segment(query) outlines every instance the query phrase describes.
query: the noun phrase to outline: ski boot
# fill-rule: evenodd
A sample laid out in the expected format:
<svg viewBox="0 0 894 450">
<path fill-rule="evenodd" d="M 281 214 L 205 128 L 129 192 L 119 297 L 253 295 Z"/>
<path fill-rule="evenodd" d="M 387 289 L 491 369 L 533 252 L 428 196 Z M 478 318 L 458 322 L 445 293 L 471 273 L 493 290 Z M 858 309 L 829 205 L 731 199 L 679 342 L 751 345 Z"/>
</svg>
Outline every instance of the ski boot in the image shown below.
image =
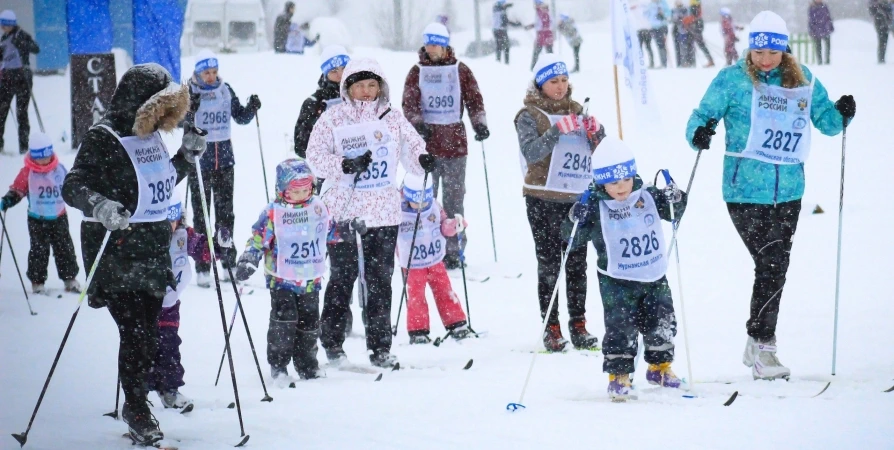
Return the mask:
<svg viewBox="0 0 894 450">
<path fill-rule="evenodd" d="M 206 271 L 207 272 L 196 272 L 196 283 L 199 287 L 206 288 L 210 288 L 211 284 L 211 278 L 210 273 Z"/>
<path fill-rule="evenodd" d="M 309 366 L 305 368 L 300 368 L 296 366 L 295 368 L 298 375 L 301 380 L 308 380 L 322 378 L 326 378 L 326 373 L 316 364 L 313 366 Z"/>
<path fill-rule="evenodd" d="M 452 329 L 450 333 L 455 340 L 460 341 L 473 336 L 473 332 L 467 324 L 463 323 L 463 324 Z"/>
<path fill-rule="evenodd" d="M 398 362 L 397 357 L 391 354 L 387 350 L 374 352 L 369 356 L 370 362 L 373 366 L 384 368 L 393 368 Z"/>
<path fill-rule="evenodd" d="M 646 380 L 652 385 L 656 385 L 671 388 L 680 388 L 682 385 L 682 380 L 675 375 L 671 368 L 671 363 L 669 362 L 658 364 L 650 364 L 646 374 Z"/>
<path fill-rule="evenodd" d="M 410 335 L 409 342 L 410 345 L 422 345 L 431 344 L 432 340 L 429 336 L 427 332 L 423 332 L 414 332 Z"/>
<path fill-rule="evenodd" d="M 752 368 L 752 374 L 754 379 L 772 380 L 781 378 L 788 380 L 791 373 L 787 367 L 783 366 L 775 354 L 777 350 L 775 338 L 760 342 L 749 336 L 746 345 L 745 351 L 743 354 L 743 364 Z"/>
<path fill-rule="evenodd" d="M 157 391 L 157 392 L 162 404 L 166 408 L 183 409 L 193 404 L 192 400 L 182 394 L 176 389 L 165 392 Z"/>
<path fill-rule="evenodd" d="M 80 285 L 76 279 L 64 280 L 64 288 L 65 292 L 74 293 L 79 293 L 81 289 Z"/>
<path fill-rule="evenodd" d="M 35 294 L 47 294 L 48 291 L 43 283 L 32 283 L 32 293 Z"/>
<path fill-rule="evenodd" d="M 636 398 L 631 393 L 632 385 L 629 374 L 622 374 L 618 375 L 614 374 L 609 374 L 609 382 L 607 390 L 612 402 L 625 402 L 626 400 Z"/>
<path fill-rule="evenodd" d="M 158 422 L 152 414 L 147 404 L 143 402 L 139 405 L 135 406 L 125 402 L 122 411 L 122 418 L 129 428 L 128 433 L 130 438 L 138 445 L 151 445 L 165 438 L 161 430 L 160 430 Z"/>
<path fill-rule="evenodd" d="M 554 352 L 561 352 L 565 351 L 569 343 L 562 335 L 561 329 L 559 324 L 549 324 L 546 329 L 543 336 L 543 342 L 547 352 L 553 353 Z"/>
<path fill-rule="evenodd" d="M 598 337 L 589 333 L 586 328 L 586 319 L 582 318 L 577 318 L 569 320 L 569 330 L 571 338 L 571 341 L 575 349 L 584 350 L 598 350 Z"/>
<path fill-rule="evenodd" d="M 325 349 L 326 355 L 329 362 L 330 366 L 334 367 L 338 367 L 349 362 L 348 361 L 346 354 L 341 346 Z"/>
</svg>

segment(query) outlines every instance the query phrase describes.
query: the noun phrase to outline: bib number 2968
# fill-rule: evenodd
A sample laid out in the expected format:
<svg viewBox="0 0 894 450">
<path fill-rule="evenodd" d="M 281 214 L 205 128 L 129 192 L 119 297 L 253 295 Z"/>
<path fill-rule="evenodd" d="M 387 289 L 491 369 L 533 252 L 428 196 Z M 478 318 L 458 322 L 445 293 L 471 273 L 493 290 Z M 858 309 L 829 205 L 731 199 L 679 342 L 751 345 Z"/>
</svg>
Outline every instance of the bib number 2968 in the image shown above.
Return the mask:
<svg viewBox="0 0 894 450">
<path fill-rule="evenodd" d="M 649 255 L 659 250 L 659 243 L 655 231 L 651 231 L 651 235 L 643 235 L 641 238 L 637 237 L 633 237 L 629 239 L 621 237 L 620 242 L 624 247 L 622 254 L 622 258 L 627 258 L 645 256 Z"/>
<path fill-rule="evenodd" d="M 801 133 L 784 132 L 779 130 L 775 130 L 768 128 L 764 132 L 767 137 L 763 143 L 762 148 L 778 150 L 781 150 L 785 152 L 795 152 L 803 134 Z M 794 143 L 791 142 L 794 138 Z"/>
</svg>

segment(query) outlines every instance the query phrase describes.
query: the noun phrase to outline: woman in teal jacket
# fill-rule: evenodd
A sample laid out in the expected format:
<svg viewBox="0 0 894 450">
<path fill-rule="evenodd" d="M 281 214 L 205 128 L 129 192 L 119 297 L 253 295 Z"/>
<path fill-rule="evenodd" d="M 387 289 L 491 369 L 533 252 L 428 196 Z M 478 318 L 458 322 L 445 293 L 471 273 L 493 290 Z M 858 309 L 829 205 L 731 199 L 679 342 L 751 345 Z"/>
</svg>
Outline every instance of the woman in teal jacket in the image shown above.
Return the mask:
<svg viewBox="0 0 894 450">
<path fill-rule="evenodd" d="M 733 223 L 754 260 L 755 274 L 749 319 L 746 324 L 748 337 L 742 363 L 752 368 L 754 378 L 771 379 L 789 377 L 790 371 L 776 358 L 776 327 L 781 296 L 785 282 L 793 236 L 796 230 L 804 188 L 804 163 L 810 154 L 811 122 L 822 134 L 836 136 L 854 116 L 856 107 L 852 96 L 846 95 L 833 104 L 822 84 L 787 51 L 788 33 L 784 19 L 768 10 L 758 14 L 750 25 L 749 54 L 735 65 L 722 70 L 714 80 L 687 124 L 687 139 L 695 150 L 708 149 L 717 121 L 723 120 L 726 131 L 726 148 L 723 176 L 723 196 Z"/>
</svg>

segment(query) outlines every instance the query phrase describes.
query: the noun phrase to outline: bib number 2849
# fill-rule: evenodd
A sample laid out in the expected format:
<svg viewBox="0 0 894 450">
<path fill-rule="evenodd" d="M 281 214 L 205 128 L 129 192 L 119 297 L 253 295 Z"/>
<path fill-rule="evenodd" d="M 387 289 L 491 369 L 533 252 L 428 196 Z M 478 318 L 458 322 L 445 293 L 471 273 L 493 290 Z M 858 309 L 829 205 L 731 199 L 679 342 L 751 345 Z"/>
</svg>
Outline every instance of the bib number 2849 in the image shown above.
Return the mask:
<svg viewBox="0 0 894 450">
<path fill-rule="evenodd" d="M 435 255 L 441 252 L 442 245 L 440 240 L 431 243 L 427 246 L 423 244 L 424 245 L 416 245 L 413 258 L 415 260 L 424 260 L 431 256 Z"/>
</svg>

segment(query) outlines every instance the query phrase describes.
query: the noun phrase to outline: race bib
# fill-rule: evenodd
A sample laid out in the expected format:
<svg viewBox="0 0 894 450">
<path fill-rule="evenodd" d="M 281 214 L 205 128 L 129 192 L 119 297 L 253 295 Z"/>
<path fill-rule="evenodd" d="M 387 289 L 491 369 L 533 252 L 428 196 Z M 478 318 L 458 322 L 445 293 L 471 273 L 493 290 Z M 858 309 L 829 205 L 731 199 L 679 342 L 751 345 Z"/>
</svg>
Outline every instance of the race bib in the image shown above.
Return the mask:
<svg viewBox="0 0 894 450">
<path fill-rule="evenodd" d="M 727 153 L 727 155 L 749 158 L 773 164 L 802 164 L 808 160 L 811 144 L 811 109 L 814 78 L 809 86 L 791 89 L 763 84 L 752 89 L 751 128 L 745 149 L 741 154 Z"/>
<path fill-rule="evenodd" d="M 558 142 L 552 152 L 549 170 L 545 186 L 524 185 L 528 188 L 578 194 L 587 190 L 592 180 L 591 166 L 592 160 L 592 153 L 585 133 L 583 129 L 567 134 L 561 134 Z M 549 118 L 551 125 L 554 125 L 564 117 L 564 115 L 551 115 L 541 110 L 541 112 Z M 520 158 L 523 178 L 526 174 L 528 165 L 520 152 Z"/>
<path fill-rule="evenodd" d="M 166 294 L 163 300 L 163 307 L 168 308 L 174 306 L 182 293 L 191 280 L 192 276 L 192 271 L 188 259 L 188 234 L 186 228 L 178 228 L 173 232 L 170 250 L 170 256 L 172 265 L 172 269 L 177 284 L 176 289 L 167 288 Z"/>
<path fill-rule="evenodd" d="M 607 264 L 607 275 L 619 279 L 644 282 L 656 281 L 665 275 L 667 268 L 667 259 L 665 255 L 665 244 L 661 221 L 654 199 L 648 191 L 642 189 L 632 193 L 626 201 L 621 202 L 612 200 L 600 201 L 600 215 L 601 227 L 606 246 Z"/>
<path fill-rule="evenodd" d="M 398 253 L 399 263 L 404 269 L 409 260 L 411 269 L 426 268 L 434 265 L 442 261 L 446 252 L 446 240 L 440 230 L 440 208 L 436 202 L 432 202 L 431 208 L 421 212 L 419 228 L 416 233 L 415 242 L 413 242 L 413 231 L 417 215 L 417 211 L 403 211 L 398 237 Z M 413 244 L 412 253 L 409 247 Z M 411 252 L 412 258 L 408 259 Z"/>
<path fill-rule="evenodd" d="M 333 132 L 336 148 L 347 158 L 353 158 L 363 155 L 366 151 L 371 151 L 373 159 L 365 171 L 359 174 L 342 176 L 339 180 L 341 184 L 349 187 L 354 186 L 355 191 L 376 191 L 392 187 L 396 178 L 397 164 L 397 143 L 383 120 L 376 121 L 338 127 Z"/>
<path fill-rule="evenodd" d="M 32 170 L 29 175 L 28 186 L 29 213 L 36 216 L 44 218 L 55 218 L 61 216 L 65 210 L 65 205 L 61 193 L 62 187 L 67 171 L 60 163 L 54 170 L 47 173 L 40 173 Z"/>
<path fill-rule="evenodd" d="M 229 89 L 222 81 L 217 88 L 209 90 L 199 90 L 201 97 L 201 103 L 199 108 L 195 115 L 196 126 L 201 129 L 207 131 L 206 142 L 217 142 L 229 140 L 231 136 L 230 122 L 231 102 L 231 97 Z"/>
<path fill-rule="evenodd" d="M 427 124 L 445 125 L 459 123 L 461 119 L 461 93 L 457 63 L 449 66 L 420 66 L 419 85 L 421 93 L 423 120 Z"/>
<path fill-rule="evenodd" d="M 285 280 L 296 281 L 314 280 L 325 274 L 327 268 L 326 261 L 326 240 L 329 229 L 329 215 L 324 203 L 315 197 L 302 208 L 288 208 L 281 205 L 274 205 L 274 233 L 276 240 L 276 272 L 272 274 Z"/>
</svg>

